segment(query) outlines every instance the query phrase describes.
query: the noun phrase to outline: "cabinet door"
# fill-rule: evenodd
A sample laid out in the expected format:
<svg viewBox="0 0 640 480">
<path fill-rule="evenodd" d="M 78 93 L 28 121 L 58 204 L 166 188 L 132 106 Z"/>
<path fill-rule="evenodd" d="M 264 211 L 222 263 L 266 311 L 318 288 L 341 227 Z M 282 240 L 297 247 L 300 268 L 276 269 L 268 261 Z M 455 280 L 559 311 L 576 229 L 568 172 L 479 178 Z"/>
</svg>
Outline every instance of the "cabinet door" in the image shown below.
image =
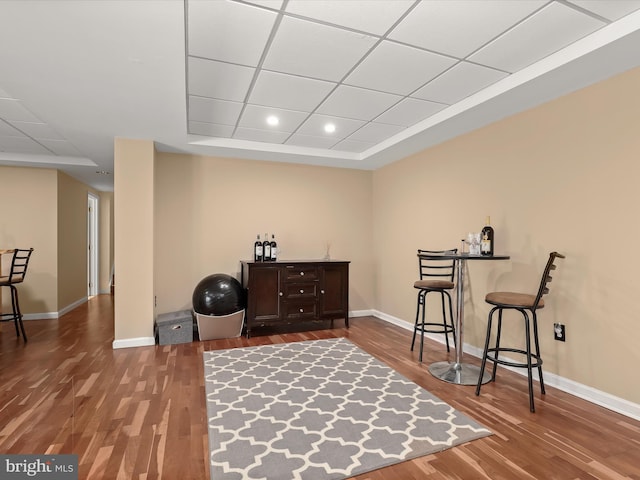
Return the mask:
<svg viewBox="0 0 640 480">
<path fill-rule="evenodd" d="M 263 322 L 276 320 L 280 318 L 280 300 L 281 294 L 280 283 L 281 271 L 279 267 L 275 266 L 254 266 L 249 270 L 248 293 L 248 321 L 257 324 Z"/>
<path fill-rule="evenodd" d="M 320 316 L 324 318 L 346 318 L 348 314 L 348 264 L 325 264 L 321 270 L 320 293 L 319 298 Z"/>
</svg>

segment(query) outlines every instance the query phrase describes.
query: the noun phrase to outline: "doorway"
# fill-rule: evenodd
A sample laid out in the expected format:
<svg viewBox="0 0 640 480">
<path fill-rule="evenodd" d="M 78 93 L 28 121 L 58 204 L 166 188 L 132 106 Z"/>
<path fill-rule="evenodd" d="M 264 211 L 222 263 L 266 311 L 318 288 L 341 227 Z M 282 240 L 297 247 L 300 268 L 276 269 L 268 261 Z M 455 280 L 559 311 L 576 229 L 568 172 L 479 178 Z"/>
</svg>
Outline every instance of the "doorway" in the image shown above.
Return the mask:
<svg viewBox="0 0 640 480">
<path fill-rule="evenodd" d="M 88 295 L 89 297 L 97 295 L 98 291 L 98 197 L 91 193 L 88 193 L 88 210 L 87 233 L 87 273 Z"/>
</svg>

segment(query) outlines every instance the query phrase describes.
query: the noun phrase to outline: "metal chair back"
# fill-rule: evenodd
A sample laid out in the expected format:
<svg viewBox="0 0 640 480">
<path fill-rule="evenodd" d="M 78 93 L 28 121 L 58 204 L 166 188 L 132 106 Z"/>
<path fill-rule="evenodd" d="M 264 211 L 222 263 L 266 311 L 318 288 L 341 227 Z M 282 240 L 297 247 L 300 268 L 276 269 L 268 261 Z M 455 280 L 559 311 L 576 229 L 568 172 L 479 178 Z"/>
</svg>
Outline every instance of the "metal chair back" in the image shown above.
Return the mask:
<svg viewBox="0 0 640 480">
<path fill-rule="evenodd" d="M 455 271 L 455 265 L 456 261 L 451 259 L 434 259 L 421 257 L 421 255 L 436 255 L 453 254 L 457 253 L 458 249 L 442 250 L 426 250 L 418 249 L 419 269 L 420 280 L 439 279 L 447 280 L 453 282 Z"/>
<path fill-rule="evenodd" d="M 29 262 L 32 253 L 34 249 L 30 248 L 31 249 L 15 249 L 13 254 L 11 266 L 8 277 L 7 284 L 13 284 L 23 282 L 26 275 Z"/>
<path fill-rule="evenodd" d="M 564 259 L 565 256 L 556 252 L 551 252 L 547 263 L 542 276 L 541 281 L 535 301 L 532 307 L 534 311 L 538 308 L 540 302 L 543 296 L 549 293 L 549 287 L 548 285 L 552 280 L 551 272 L 556 269 L 555 260 L 556 258 L 560 258 Z"/>
</svg>

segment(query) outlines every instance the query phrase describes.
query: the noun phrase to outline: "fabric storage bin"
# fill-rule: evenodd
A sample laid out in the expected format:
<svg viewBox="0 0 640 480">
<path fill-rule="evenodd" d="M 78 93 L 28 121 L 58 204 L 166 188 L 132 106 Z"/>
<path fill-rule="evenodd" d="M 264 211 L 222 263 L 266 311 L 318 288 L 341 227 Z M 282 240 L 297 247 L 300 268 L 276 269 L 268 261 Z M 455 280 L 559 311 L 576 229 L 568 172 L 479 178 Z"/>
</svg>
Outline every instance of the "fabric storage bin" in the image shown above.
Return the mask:
<svg viewBox="0 0 640 480">
<path fill-rule="evenodd" d="M 188 343 L 193 341 L 193 317 L 191 311 L 186 310 L 182 311 L 166 313 L 158 315 L 156 322 L 156 338 L 159 345 L 177 344 L 184 343 Z"/>
<path fill-rule="evenodd" d="M 198 328 L 199 340 L 205 340 L 231 338 L 238 337 L 242 334 L 245 313 L 245 309 L 226 315 L 214 316 L 216 315 L 205 315 L 195 312 Z"/>
</svg>

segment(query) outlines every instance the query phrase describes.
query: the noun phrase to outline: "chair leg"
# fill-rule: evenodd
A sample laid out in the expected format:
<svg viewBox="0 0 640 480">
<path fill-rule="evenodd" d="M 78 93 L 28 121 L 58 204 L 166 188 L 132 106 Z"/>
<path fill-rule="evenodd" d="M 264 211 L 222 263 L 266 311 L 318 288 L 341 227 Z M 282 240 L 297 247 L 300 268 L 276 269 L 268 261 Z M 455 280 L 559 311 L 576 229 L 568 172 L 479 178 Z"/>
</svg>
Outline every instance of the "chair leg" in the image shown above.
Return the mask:
<svg viewBox="0 0 640 480">
<path fill-rule="evenodd" d="M 420 338 L 420 345 L 419 362 L 422 363 L 423 357 L 424 340 L 425 328 L 426 304 L 426 297 L 428 292 L 425 291 L 423 296 L 421 321 Z"/>
<path fill-rule="evenodd" d="M 420 348 L 419 361 L 422 362 L 424 342 L 424 335 L 427 328 L 426 321 L 426 298 L 430 290 L 420 290 L 417 297 L 416 316 L 410 351 L 413 351 L 416 339 L 417 332 L 420 331 Z M 447 352 L 450 352 L 450 344 L 447 329 L 451 329 L 454 335 L 454 347 L 455 345 L 455 329 L 453 317 L 453 312 L 451 296 L 446 292 L 441 292 L 441 305 L 443 318 L 442 321 L 442 328 L 445 335 L 445 340 Z M 447 323 L 445 300 L 445 294 L 449 302 L 449 318 L 451 323 L 451 327 Z M 437 326 L 439 329 L 439 324 L 434 323 L 430 323 L 429 326 Z M 434 333 L 440 333 L 440 330 L 433 330 Z"/>
<path fill-rule="evenodd" d="M 502 315 L 503 311 L 500 307 L 498 310 L 498 319 L 496 339 L 495 346 L 495 357 L 497 361 L 499 354 L 500 342 L 501 338 L 502 320 Z M 497 371 L 498 361 L 493 362 L 492 375 L 492 381 L 495 381 Z"/>
<path fill-rule="evenodd" d="M 18 317 L 16 311 L 16 288 L 12 285 L 10 285 L 11 298 L 12 306 L 12 317 L 14 322 L 14 326 L 16 331 L 16 336 L 19 337 L 20 335 L 18 320 Z"/>
<path fill-rule="evenodd" d="M 14 323 L 16 331 L 17 337 L 20 337 L 20 330 L 21 330 L 23 338 L 26 343 L 27 339 L 22 319 L 22 316 L 19 305 L 19 301 L 17 288 L 13 285 L 10 285 L 11 290 L 12 304 Z"/>
<path fill-rule="evenodd" d="M 497 308 L 493 308 L 490 312 L 488 317 L 486 338 L 485 343 L 479 375 L 478 381 L 475 394 L 479 396 L 482 384 L 482 380 L 484 372 L 486 365 L 487 358 L 490 339 L 492 328 L 492 320 L 494 312 Z M 494 380 L 492 377 L 492 381 Z"/>
<path fill-rule="evenodd" d="M 449 307 L 449 318 L 451 323 L 451 327 L 453 336 L 454 348 L 457 348 L 456 341 L 456 335 L 455 322 L 453 316 L 452 300 L 450 295 L 447 291 L 445 293 L 448 299 Z"/>
<path fill-rule="evenodd" d="M 418 292 L 417 302 L 416 317 L 411 347 L 411 351 L 413 351 L 415 342 L 416 336 L 417 331 L 420 330 L 420 343 L 419 362 L 422 362 L 424 342 L 425 319 L 426 297 L 427 291 L 422 290 Z"/>
<path fill-rule="evenodd" d="M 530 412 L 535 412 L 534 401 L 533 387 L 532 368 L 531 351 L 530 330 L 530 324 L 529 317 L 525 311 L 521 309 L 521 312 L 523 315 L 525 323 L 525 343 L 527 362 L 528 384 L 530 407 Z"/>
<path fill-rule="evenodd" d="M 539 379 L 541 391 L 542 395 L 546 393 L 544 384 L 542 368 L 542 359 L 540 354 L 540 350 L 538 337 L 537 316 L 534 310 L 532 313 L 532 317 L 534 336 L 534 342 L 536 351 L 535 352 L 537 358 Z"/>
<path fill-rule="evenodd" d="M 421 300 L 422 302 L 422 291 L 419 291 L 417 298 L 417 303 L 416 316 L 412 341 L 410 350 L 413 351 L 414 349 L 414 345 L 416 337 L 416 333 L 418 329 L 419 319 Z"/>
<path fill-rule="evenodd" d="M 444 292 L 440 292 L 441 299 L 442 315 L 443 323 L 443 327 L 447 352 L 450 352 L 449 337 L 448 338 L 447 327 L 447 319 L 445 311 L 445 296 Z"/>
</svg>

